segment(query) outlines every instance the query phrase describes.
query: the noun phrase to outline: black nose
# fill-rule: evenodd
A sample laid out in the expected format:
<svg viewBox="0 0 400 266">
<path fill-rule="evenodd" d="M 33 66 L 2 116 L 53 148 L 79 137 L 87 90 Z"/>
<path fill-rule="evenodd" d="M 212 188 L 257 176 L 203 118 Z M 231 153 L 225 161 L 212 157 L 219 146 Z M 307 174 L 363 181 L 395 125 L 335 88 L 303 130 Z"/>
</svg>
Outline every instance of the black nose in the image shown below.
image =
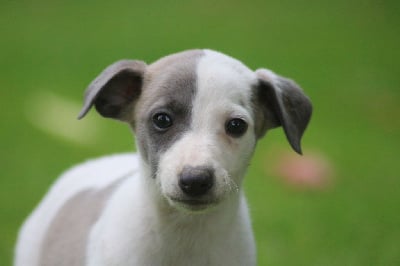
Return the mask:
<svg viewBox="0 0 400 266">
<path fill-rule="evenodd" d="M 211 189 L 214 183 L 214 176 L 213 171 L 208 168 L 202 167 L 184 167 L 180 175 L 179 180 L 179 186 L 184 193 L 189 196 L 194 197 L 198 197 L 203 195 Z"/>
</svg>

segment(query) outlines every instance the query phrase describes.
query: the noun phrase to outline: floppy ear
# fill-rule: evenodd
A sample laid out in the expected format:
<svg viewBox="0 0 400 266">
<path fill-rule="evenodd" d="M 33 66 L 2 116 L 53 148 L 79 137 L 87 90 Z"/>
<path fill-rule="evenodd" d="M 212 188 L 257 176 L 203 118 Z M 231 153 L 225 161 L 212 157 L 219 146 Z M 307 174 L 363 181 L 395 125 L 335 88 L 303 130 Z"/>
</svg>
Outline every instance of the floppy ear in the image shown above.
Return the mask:
<svg viewBox="0 0 400 266">
<path fill-rule="evenodd" d="M 146 65 L 144 62 L 135 60 L 122 60 L 116 62 L 109 66 L 97 77 L 93 80 L 86 90 L 85 94 L 84 105 L 78 117 L 79 120 L 84 117 L 94 104 L 96 109 L 102 116 L 125 121 L 131 120 L 132 110 L 134 103 L 138 98 L 142 90 L 143 78 L 146 69 Z"/>
<path fill-rule="evenodd" d="M 310 119 L 312 111 L 312 106 L 308 97 L 304 94 L 302 90 L 294 81 L 277 75 L 270 70 L 262 69 L 258 69 L 256 72 L 259 82 L 256 93 L 257 102 L 260 113 L 263 118 L 261 122 L 262 124 L 256 127 L 256 133 L 258 137 L 262 137 L 268 129 L 280 126 L 282 126 L 289 142 L 292 147 L 297 153 L 302 154 L 300 141 Z"/>
</svg>

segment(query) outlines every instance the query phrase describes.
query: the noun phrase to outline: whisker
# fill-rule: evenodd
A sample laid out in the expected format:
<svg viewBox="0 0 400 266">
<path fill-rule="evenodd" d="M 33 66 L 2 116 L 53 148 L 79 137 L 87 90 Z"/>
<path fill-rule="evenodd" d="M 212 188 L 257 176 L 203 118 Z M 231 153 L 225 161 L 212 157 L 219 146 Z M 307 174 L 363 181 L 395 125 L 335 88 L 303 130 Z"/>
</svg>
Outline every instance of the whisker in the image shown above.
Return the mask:
<svg viewBox="0 0 400 266">
<path fill-rule="evenodd" d="M 229 192 L 233 192 L 237 193 L 239 192 L 239 188 L 237 184 L 231 177 L 228 173 L 224 178 L 224 183 L 225 181 L 227 189 Z"/>
</svg>

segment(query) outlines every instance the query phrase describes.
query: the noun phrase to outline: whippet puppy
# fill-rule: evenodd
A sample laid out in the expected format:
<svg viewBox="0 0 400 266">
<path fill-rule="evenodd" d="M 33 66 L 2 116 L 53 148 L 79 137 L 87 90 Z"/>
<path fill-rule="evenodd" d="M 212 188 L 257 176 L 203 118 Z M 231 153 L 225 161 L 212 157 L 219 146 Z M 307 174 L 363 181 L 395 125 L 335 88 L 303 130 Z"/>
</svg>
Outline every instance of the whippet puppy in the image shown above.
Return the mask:
<svg viewBox="0 0 400 266">
<path fill-rule="evenodd" d="M 251 70 L 239 61 L 221 53 L 209 50 L 189 50 L 165 57 L 149 65 L 138 60 L 121 60 L 107 67 L 89 86 L 85 95 L 84 106 L 78 118 L 83 118 L 93 105 L 102 116 L 124 121 L 131 127 L 136 137 L 138 154 L 115 155 L 92 160 L 72 168 L 61 176 L 23 226 L 19 235 L 15 260 L 16 266 L 127 265 L 154 266 L 163 265 L 180 266 L 195 265 L 233 265 L 250 266 L 256 264 L 256 249 L 247 204 L 241 185 L 258 139 L 264 136 L 267 130 L 282 126 L 289 143 L 296 152 L 301 153 L 300 141 L 311 116 L 312 109 L 310 101 L 297 84 L 266 69 Z"/>
</svg>

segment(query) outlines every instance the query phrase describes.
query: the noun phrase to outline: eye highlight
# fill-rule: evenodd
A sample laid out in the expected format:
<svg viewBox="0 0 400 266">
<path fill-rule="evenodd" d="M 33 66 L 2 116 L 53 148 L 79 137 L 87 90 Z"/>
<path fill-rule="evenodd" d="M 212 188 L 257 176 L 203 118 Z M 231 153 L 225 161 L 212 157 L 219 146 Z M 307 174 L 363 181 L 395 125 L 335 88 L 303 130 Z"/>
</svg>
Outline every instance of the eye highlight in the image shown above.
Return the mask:
<svg viewBox="0 0 400 266">
<path fill-rule="evenodd" d="M 246 133 L 248 126 L 248 124 L 243 119 L 239 118 L 235 118 L 226 122 L 225 126 L 225 130 L 228 135 L 235 138 L 238 138 L 242 136 Z"/>
<path fill-rule="evenodd" d="M 167 129 L 173 125 L 173 121 L 171 117 L 168 114 L 164 113 L 156 113 L 152 118 L 153 123 L 156 129 L 163 131 Z"/>
</svg>

